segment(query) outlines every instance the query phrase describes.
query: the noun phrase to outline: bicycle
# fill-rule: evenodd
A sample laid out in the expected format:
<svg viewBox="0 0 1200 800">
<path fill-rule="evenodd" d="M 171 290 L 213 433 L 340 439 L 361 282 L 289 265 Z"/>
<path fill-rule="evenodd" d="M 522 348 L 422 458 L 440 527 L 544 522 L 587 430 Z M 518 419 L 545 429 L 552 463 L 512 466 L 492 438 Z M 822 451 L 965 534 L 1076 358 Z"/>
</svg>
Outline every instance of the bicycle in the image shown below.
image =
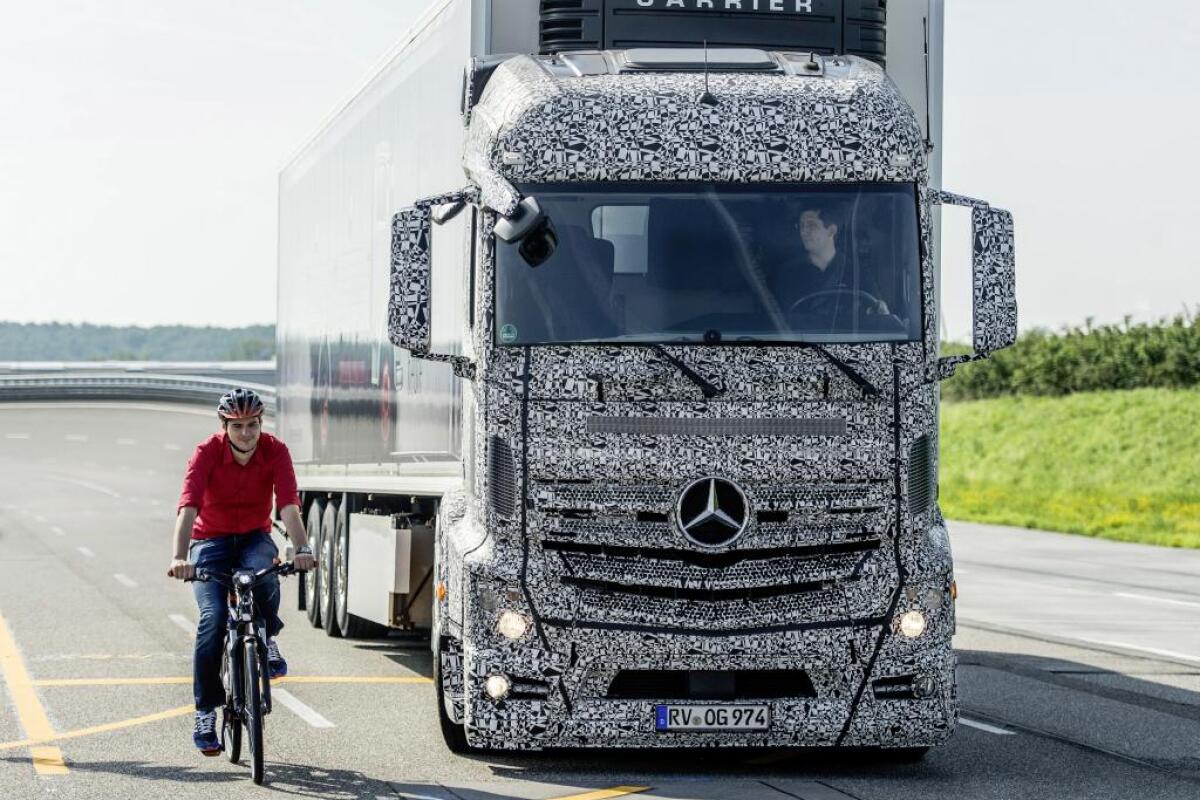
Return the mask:
<svg viewBox="0 0 1200 800">
<path fill-rule="evenodd" d="M 272 574 L 286 576 L 298 572 L 290 561 L 259 570 L 240 569 L 228 574 L 216 572 L 205 568 L 197 569 L 192 580 L 217 582 L 231 591 L 226 638 L 221 670 L 222 681 L 226 691 L 226 701 L 222 711 L 221 740 L 231 763 L 238 763 L 241 753 L 243 724 L 246 732 L 254 783 L 262 785 L 264 779 L 263 736 L 264 717 L 271 712 L 270 680 L 267 664 L 267 638 L 264 620 L 255 612 L 252 589 Z"/>
</svg>

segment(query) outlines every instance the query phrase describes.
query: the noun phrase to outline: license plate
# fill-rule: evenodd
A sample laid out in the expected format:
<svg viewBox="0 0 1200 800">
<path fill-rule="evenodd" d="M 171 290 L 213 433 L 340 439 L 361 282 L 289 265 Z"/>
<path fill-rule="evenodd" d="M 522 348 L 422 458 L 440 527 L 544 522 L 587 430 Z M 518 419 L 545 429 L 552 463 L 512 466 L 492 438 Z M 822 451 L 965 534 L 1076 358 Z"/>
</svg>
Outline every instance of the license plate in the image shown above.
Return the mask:
<svg viewBox="0 0 1200 800">
<path fill-rule="evenodd" d="M 768 729 L 770 724 L 770 710 L 768 705 L 664 705 L 656 705 L 655 725 L 656 731 L 715 731 L 719 730 L 752 731 Z"/>
</svg>

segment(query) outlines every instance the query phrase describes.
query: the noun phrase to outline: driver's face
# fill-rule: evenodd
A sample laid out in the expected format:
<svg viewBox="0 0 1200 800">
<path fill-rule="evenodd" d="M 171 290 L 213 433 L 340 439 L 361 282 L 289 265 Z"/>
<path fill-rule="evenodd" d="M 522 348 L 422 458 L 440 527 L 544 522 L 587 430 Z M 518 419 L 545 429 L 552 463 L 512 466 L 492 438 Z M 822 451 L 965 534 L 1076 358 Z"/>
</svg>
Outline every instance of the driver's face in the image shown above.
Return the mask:
<svg viewBox="0 0 1200 800">
<path fill-rule="evenodd" d="M 798 225 L 802 244 L 808 252 L 819 252 L 830 247 L 837 232 L 836 224 L 825 225 L 822 221 L 819 212 L 809 210 L 801 214 Z"/>
</svg>

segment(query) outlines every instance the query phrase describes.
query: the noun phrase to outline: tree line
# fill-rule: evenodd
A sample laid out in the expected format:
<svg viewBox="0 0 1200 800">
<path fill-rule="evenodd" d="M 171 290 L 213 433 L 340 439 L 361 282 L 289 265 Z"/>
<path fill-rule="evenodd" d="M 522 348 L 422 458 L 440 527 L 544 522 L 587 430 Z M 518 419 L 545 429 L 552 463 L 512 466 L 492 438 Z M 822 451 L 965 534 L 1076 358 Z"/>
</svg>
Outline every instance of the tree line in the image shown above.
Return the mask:
<svg viewBox="0 0 1200 800">
<path fill-rule="evenodd" d="M 1096 326 L 1091 323 L 1054 332 L 1038 329 L 1022 334 L 1013 346 L 992 355 L 989 359 L 960 366 L 954 376 L 943 384 L 943 397 L 950 399 L 973 399 L 1011 395 L 1058 396 L 1080 392 L 1142 388 L 1190 388 L 1200 386 L 1200 318 L 1187 311 L 1170 319 L 1134 324 L 1127 317 L 1123 323 Z M 945 345 L 943 354 L 968 351 L 964 345 Z"/>
<path fill-rule="evenodd" d="M 126 327 L 85 324 L 0 322 L 0 361 L 92 361 L 115 360 L 192 361 L 253 361 L 273 359 L 275 354 L 275 331 L 273 325 L 257 325 L 235 328 L 182 326 Z"/>
</svg>

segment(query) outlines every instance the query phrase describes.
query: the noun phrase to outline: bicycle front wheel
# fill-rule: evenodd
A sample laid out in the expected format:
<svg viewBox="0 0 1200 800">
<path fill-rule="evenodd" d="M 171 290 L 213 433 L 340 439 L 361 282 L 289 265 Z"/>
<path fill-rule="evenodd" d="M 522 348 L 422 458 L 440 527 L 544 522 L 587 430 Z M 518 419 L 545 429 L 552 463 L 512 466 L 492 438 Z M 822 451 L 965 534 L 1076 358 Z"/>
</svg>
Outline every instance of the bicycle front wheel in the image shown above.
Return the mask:
<svg viewBox="0 0 1200 800">
<path fill-rule="evenodd" d="M 243 670 L 244 686 L 243 701 L 245 705 L 243 717 L 245 723 L 247 738 L 246 742 L 251 758 L 253 783 L 262 784 L 264 779 L 263 748 L 263 714 L 260 677 L 262 673 L 259 652 L 256 640 L 251 639 L 243 643 L 244 666 Z"/>
</svg>

